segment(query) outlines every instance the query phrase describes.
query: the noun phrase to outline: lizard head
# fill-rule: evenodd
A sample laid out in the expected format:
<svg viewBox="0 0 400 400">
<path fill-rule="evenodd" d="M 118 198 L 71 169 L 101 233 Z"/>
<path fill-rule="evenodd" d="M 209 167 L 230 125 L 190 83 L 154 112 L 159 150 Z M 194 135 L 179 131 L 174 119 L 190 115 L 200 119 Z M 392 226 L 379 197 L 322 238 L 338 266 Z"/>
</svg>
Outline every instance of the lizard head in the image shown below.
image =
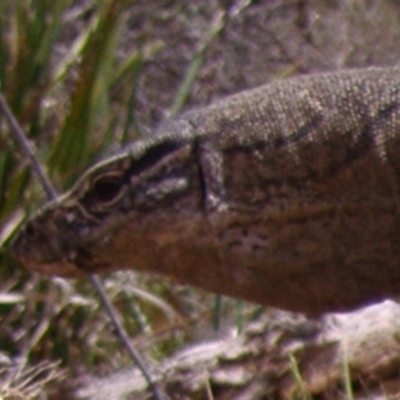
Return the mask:
<svg viewBox="0 0 400 400">
<path fill-rule="evenodd" d="M 104 257 L 99 260 L 99 250 L 111 246 L 109 250 L 117 255 L 118 251 L 110 242 L 127 241 L 126 236 L 131 236 L 125 231 L 118 236 L 115 232 L 129 224 L 129 229 L 140 231 L 140 223 L 136 225 L 136 219 L 143 220 L 142 216 L 162 213 L 178 198 L 187 194 L 189 180 L 187 175 L 190 171 L 187 165 L 190 146 L 172 141 L 151 142 L 147 141 L 139 141 L 122 153 L 98 164 L 88 170 L 70 191 L 49 203 L 31 217 L 20 231 L 11 246 L 11 253 L 32 271 L 69 277 L 74 277 L 89 273 L 111 269 L 110 260 L 104 263 Z"/>
<path fill-rule="evenodd" d="M 84 272 L 80 270 L 78 261 L 85 256 L 85 246 L 103 231 L 111 214 L 118 214 L 123 208 L 127 201 L 125 197 L 128 186 L 128 176 L 131 165 L 131 159 L 116 158 L 101 164 L 90 169 L 69 192 L 50 202 L 32 216 L 19 232 L 11 247 L 13 255 L 31 270 L 42 273 L 69 276 L 79 276 Z"/>
</svg>

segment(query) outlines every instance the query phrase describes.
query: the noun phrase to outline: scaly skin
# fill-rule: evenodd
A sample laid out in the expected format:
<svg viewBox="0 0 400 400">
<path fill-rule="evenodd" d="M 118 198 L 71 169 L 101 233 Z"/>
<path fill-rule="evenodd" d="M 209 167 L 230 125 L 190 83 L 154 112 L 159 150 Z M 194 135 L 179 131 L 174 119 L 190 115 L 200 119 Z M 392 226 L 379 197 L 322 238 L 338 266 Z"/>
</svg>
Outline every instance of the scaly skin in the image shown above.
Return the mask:
<svg viewBox="0 0 400 400">
<path fill-rule="evenodd" d="M 371 68 L 315 75 L 279 81 L 229 97 L 207 107 L 189 112 L 163 126 L 154 136 L 135 142 L 119 154 L 91 168 L 72 190 L 38 212 L 20 233 L 12 247 L 13 254 L 31 270 L 58 275 L 73 276 L 130 268 L 164 274 L 186 284 L 288 310 L 312 313 L 345 310 L 400 294 L 400 68 Z"/>
</svg>

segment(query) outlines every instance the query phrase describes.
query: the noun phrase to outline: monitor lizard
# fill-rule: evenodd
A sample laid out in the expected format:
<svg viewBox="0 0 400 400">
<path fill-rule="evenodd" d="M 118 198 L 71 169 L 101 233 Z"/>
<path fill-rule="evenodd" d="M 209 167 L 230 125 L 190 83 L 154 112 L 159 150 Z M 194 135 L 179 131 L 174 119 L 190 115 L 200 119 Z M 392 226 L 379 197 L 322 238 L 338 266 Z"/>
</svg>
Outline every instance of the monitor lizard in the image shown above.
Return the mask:
<svg viewBox="0 0 400 400">
<path fill-rule="evenodd" d="M 155 134 L 136 141 L 117 154 L 97 164 L 87 171 L 71 190 L 38 211 L 20 232 L 11 248 L 15 257 L 33 271 L 70 277 L 129 268 L 165 275 L 185 284 L 287 310 L 310 313 L 346 310 L 400 294 L 400 67 L 345 70 L 278 80 L 260 87 L 233 95 L 202 108 L 192 110 L 162 125 Z"/>
</svg>

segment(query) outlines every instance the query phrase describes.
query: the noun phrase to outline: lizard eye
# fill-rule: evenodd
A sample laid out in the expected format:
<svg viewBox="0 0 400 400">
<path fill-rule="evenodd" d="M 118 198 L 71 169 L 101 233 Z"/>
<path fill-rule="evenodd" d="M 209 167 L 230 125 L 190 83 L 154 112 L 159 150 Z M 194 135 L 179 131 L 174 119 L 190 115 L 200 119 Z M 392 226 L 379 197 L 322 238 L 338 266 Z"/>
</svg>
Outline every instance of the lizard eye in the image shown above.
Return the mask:
<svg viewBox="0 0 400 400">
<path fill-rule="evenodd" d="M 92 188 L 92 192 L 97 199 L 103 202 L 108 202 L 114 199 L 118 194 L 121 188 L 121 184 L 120 180 L 115 177 L 104 177 L 97 180 Z"/>
<path fill-rule="evenodd" d="M 122 176 L 118 175 L 108 175 L 97 178 L 93 183 L 91 188 L 85 197 L 85 202 L 88 206 L 97 207 L 111 206 L 123 195 L 125 186 Z"/>
</svg>

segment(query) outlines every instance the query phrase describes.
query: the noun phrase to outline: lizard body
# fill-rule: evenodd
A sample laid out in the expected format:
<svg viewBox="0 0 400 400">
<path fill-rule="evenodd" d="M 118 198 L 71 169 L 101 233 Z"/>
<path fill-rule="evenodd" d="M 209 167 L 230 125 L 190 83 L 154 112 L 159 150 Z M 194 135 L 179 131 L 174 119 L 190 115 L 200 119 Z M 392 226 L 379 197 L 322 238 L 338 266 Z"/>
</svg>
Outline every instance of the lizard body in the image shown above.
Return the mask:
<svg viewBox="0 0 400 400">
<path fill-rule="evenodd" d="M 158 273 L 201 288 L 289 310 L 312 313 L 344 310 L 400 294 L 400 67 L 340 71 L 282 80 L 228 97 L 209 106 L 188 112 L 162 126 L 155 135 L 135 142 L 120 153 L 92 167 L 70 191 L 38 212 L 21 232 L 12 247 L 14 255 L 32 270 L 68 276 L 130 268 Z"/>
</svg>

